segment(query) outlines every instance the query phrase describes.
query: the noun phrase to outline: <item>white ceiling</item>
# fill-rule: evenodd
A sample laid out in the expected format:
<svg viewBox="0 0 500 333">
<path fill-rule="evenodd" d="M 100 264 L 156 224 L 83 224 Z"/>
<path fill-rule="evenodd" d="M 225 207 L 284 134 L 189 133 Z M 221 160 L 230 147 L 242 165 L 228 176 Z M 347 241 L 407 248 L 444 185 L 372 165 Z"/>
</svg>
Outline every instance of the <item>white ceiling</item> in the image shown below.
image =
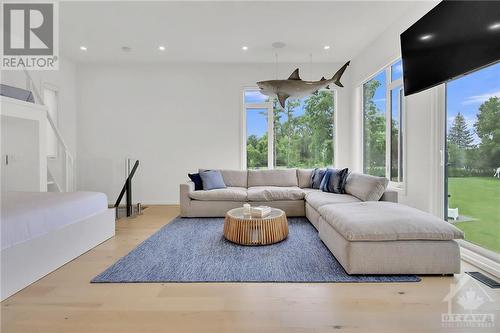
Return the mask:
<svg viewBox="0 0 500 333">
<path fill-rule="evenodd" d="M 389 2 L 372 1 L 300 2 L 136 2 L 60 2 L 60 52 L 78 62 L 236 62 L 275 62 L 275 55 L 271 44 L 276 41 L 283 41 L 287 46 L 278 52 L 280 62 L 308 62 L 311 53 L 314 62 L 340 62 L 352 58 L 386 29 L 394 21 L 417 5 L 415 1 Z M 122 45 L 132 47 L 132 52 L 125 53 L 121 50 Z M 158 45 L 166 45 L 166 52 L 158 51 Z M 85 53 L 78 48 L 83 45 L 89 49 Z M 244 44 L 250 48 L 245 52 L 240 49 Z M 332 46 L 328 51 L 323 50 L 324 45 Z"/>
</svg>

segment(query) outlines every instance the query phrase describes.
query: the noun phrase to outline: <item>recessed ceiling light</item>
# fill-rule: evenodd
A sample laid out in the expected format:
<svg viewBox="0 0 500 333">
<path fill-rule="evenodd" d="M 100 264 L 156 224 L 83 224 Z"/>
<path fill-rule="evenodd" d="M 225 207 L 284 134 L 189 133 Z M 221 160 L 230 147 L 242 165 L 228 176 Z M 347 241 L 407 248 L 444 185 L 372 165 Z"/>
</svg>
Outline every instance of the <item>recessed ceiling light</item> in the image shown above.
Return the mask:
<svg viewBox="0 0 500 333">
<path fill-rule="evenodd" d="M 248 46 L 242 46 L 242 50 L 245 51 L 249 50 L 248 49 Z"/>
<path fill-rule="evenodd" d="M 164 46 L 160 46 L 157 48 L 161 51 L 165 51 L 166 49 L 166 47 Z"/>
<path fill-rule="evenodd" d="M 500 29 L 500 22 L 496 22 L 492 24 L 488 27 L 491 30 L 495 30 Z"/>
<path fill-rule="evenodd" d="M 80 46 L 80 50 L 85 51 L 87 51 L 87 47 L 85 46 Z"/>
<path fill-rule="evenodd" d="M 329 50 L 330 48 L 330 46 L 328 45 L 326 45 L 322 48 L 325 50 Z"/>
<path fill-rule="evenodd" d="M 423 35 L 418 38 L 423 41 L 428 40 L 434 37 L 433 36 L 432 34 L 425 34 L 427 35 Z"/>
</svg>

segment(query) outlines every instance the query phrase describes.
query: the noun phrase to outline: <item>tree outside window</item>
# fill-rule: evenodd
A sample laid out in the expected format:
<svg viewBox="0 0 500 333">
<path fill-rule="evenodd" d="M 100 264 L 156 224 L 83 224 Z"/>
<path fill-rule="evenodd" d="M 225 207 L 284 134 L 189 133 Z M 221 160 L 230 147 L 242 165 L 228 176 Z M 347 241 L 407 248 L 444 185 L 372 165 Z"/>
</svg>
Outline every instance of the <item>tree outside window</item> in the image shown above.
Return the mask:
<svg viewBox="0 0 500 333">
<path fill-rule="evenodd" d="M 261 168 L 268 165 L 267 159 L 269 147 L 272 147 L 272 167 L 276 168 L 287 167 L 308 168 L 332 166 L 334 157 L 334 147 L 333 143 L 334 133 L 334 93 L 329 90 L 322 90 L 315 94 L 299 99 L 288 99 L 283 109 L 276 100 L 272 100 L 272 109 L 260 109 L 260 122 L 249 119 L 249 113 L 255 110 L 249 108 L 252 104 L 246 102 L 247 136 L 246 148 L 247 160 L 247 168 Z M 248 133 L 254 133 L 258 127 L 267 124 L 268 112 L 272 112 L 271 118 L 273 122 L 272 127 L 273 135 L 269 136 L 261 131 L 259 135 L 248 135 Z M 260 104 L 253 104 L 254 108 Z M 260 101 L 264 100 L 259 96 Z"/>
<path fill-rule="evenodd" d="M 385 176 L 386 154 L 386 131 L 385 88 L 385 79 L 383 75 L 378 75 L 377 77 L 367 82 L 363 86 L 364 132 L 364 147 L 363 151 L 364 155 L 363 161 L 364 165 L 364 173 L 376 176 Z M 376 94 L 380 95 L 376 100 L 375 96 Z"/>
</svg>

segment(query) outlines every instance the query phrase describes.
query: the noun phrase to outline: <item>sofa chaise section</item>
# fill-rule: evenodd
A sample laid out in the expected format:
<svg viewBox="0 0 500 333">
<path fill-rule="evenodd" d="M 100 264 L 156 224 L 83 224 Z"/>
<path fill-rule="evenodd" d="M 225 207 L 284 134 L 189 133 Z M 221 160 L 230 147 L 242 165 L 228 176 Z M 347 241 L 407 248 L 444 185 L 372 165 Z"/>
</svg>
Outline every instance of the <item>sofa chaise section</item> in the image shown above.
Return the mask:
<svg viewBox="0 0 500 333">
<path fill-rule="evenodd" d="M 460 272 L 460 258 L 459 245 L 453 240 L 463 238 L 463 234 L 460 230 L 448 223 L 432 215 L 404 205 L 387 202 L 366 202 L 346 204 L 341 206 L 333 205 L 325 205 L 320 208 L 319 236 L 349 274 L 451 274 Z"/>
</svg>

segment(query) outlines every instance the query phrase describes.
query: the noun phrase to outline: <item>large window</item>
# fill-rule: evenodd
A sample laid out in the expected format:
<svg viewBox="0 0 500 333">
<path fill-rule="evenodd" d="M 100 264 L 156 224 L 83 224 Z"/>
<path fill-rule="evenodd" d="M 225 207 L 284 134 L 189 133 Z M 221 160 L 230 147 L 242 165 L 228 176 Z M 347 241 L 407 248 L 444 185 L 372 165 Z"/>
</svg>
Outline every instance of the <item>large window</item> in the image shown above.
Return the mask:
<svg viewBox="0 0 500 333">
<path fill-rule="evenodd" d="M 256 108 L 247 107 L 246 110 L 247 134 L 247 165 L 253 168 L 267 168 L 269 160 L 268 151 L 269 153 L 268 140 L 268 110 L 265 108 Z"/>
<path fill-rule="evenodd" d="M 500 254 L 500 79 L 500 63 L 467 75 L 446 84 L 446 95 L 447 129 L 446 133 L 447 151 L 447 170 L 446 192 L 447 206 L 445 210 L 449 221 L 465 232 L 465 240 Z"/>
<path fill-rule="evenodd" d="M 402 70 L 401 61 L 399 60 L 378 73 L 371 79 L 364 83 L 362 88 L 363 92 L 363 169 L 364 173 L 378 176 L 384 176 L 396 183 L 402 183 L 403 179 L 403 104 L 402 77 Z"/>
<path fill-rule="evenodd" d="M 248 89 L 245 93 L 244 100 L 246 131 L 245 139 L 247 168 L 265 168 L 298 167 L 307 168 L 332 166 L 334 157 L 334 92 L 329 90 L 322 90 L 315 94 L 299 99 L 288 99 L 283 110 L 277 101 L 261 94 L 258 90 Z"/>
</svg>

